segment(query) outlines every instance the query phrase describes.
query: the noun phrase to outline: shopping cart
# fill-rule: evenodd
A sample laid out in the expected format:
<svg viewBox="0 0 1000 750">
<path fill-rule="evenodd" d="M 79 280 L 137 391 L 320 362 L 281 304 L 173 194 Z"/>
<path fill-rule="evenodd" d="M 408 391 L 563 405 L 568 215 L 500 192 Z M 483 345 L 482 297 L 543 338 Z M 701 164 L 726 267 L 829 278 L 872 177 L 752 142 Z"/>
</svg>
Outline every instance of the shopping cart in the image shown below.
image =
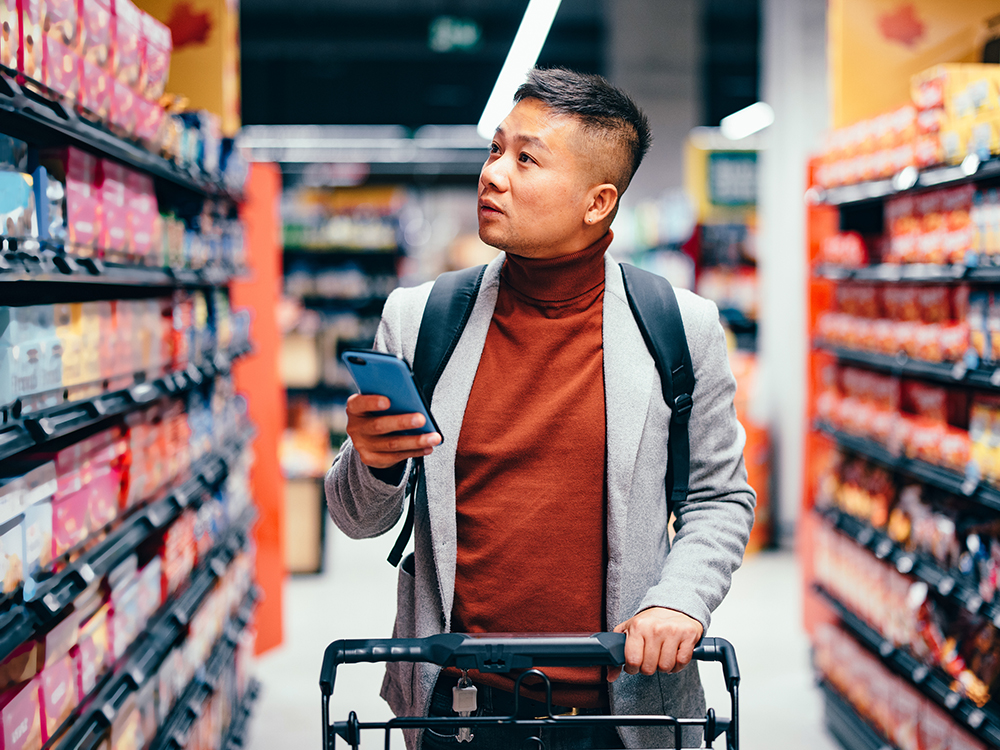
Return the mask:
<svg viewBox="0 0 1000 750">
<path fill-rule="evenodd" d="M 322 696 L 323 750 L 333 750 L 339 737 L 355 750 L 359 747 L 362 730 L 380 730 L 384 732 L 385 749 L 389 750 L 391 729 L 429 728 L 447 734 L 490 726 L 515 725 L 537 728 L 525 742 L 525 747 L 546 750 L 540 736 L 542 728 L 593 726 L 663 726 L 672 728 L 676 748 L 682 747 L 681 738 L 684 727 L 702 727 L 705 747 L 711 748 L 715 740 L 725 733 L 727 750 L 738 750 L 738 688 L 740 679 L 735 650 L 729 642 L 720 638 L 704 638 L 694 652 L 694 660 L 720 662 L 731 701 L 732 719 L 720 718 L 711 707 L 703 718 L 677 718 L 666 716 L 639 716 L 553 715 L 550 681 L 537 667 L 620 666 L 624 664 L 625 634 L 600 633 L 589 636 L 516 637 L 485 635 L 443 634 L 421 639 L 343 640 L 332 642 L 325 651 L 320 681 Z M 514 708 L 510 716 L 398 717 L 385 722 L 363 723 L 352 711 L 346 721 L 330 723 L 330 705 L 338 664 L 392 661 L 427 662 L 464 671 L 475 669 L 481 672 L 505 673 L 525 669 L 517 678 L 513 694 Z M 519 718 L 518 709 L 521 682 L 530 675 L 539 676 L 545 683 L 547 714 L 539 718 Z"/>
</svg>

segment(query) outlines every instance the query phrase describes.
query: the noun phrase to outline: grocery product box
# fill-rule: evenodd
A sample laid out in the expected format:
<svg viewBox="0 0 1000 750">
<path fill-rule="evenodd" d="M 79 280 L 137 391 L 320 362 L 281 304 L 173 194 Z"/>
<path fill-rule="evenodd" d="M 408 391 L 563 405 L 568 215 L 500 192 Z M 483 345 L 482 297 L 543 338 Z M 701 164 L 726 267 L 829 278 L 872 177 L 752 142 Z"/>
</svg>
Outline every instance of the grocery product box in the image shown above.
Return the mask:
<svg viewBox="0 0 1000 750">
<path fill-rule="evenodd" d="M 0 235 L 12 237 L 38 237 L 38 224 L 33 186 L 33 179 L 31 175 L 13 171 L 0 171 Z"/>
<path fill-rule="evenodd" d="M 17 53 L 17 69 L 29 78 L 40 81 L 43 43 L 43 32 L 41 22 L 41 0 L 17 0 L 19 32 L 19 41 Z"/>
<path fill-rule="evenodd" d="M 10 688 L 0 695 L 0 738 L 2 740 L 1 750 L 39 750 L 42 746 L 41 706 L 39 695 L 40 677 L 35 677 L 27 683 L 17 687 Z"/>
<path fill-rule="evenodd" d="M 69 249 L 82 254 L 92 254 L 96 249 L 101 235 L 100 196 L 101 180 L 100 161 L 96 156 L 73 147 L 42 151 L 42 162 L 53 178 L 63 184 L 65 190 L 64 221 Z"/>
<path fill-rule="evenodd" d="M 128 211 L 126 193 L 126 174 L 129 170 L 119 163 L 105 158 L 102 162 L 103 181 L 101 191 L 101 198 L 104 215 L 102 225 L 101 245 L 107 253 L 124 254 L 127 247 L 127 215 Z"/>
<path fill-rule="evenodd" d="M 53 560 L 53 515 L 51 499 L 48 499 L 30 506 L 24 510 L 24 520 L 22 524 L 24 551 L 25 598 L 33 598 L 35 581 L 40 574 L 48 570 Z"/>
<path fill-rule="evenodd" d="M 24 553 L 23 534 L 21 526 L 24 516 L 18 516 L 0 525 L 0 595 L 12 594 L 22 584 L 24 571 Z"/>
<path fill-rule="evenodd" d="M 67 654 L 43 669 L 39 677 L 42 726 L 42 738 L 44 743 L 53 737 L 56 731 L 68 718 L 79 702 L 79 694 L 77 689 L 76 672 L 73 658 Z"/>
<path fill-rule="evenodd" d="M 9 69 L 14 69 L 18 67 L 19 29 L 19 17 L 17 5 L 17 0 L 0 0 L 0 25 L 9 30 L 8 34 L 0 37 L 0 64 Z"/>
<path fill-rule="evenodd" d="M 0 476 L 0 524 L 4 524 L 22 512 L 24 506 L 23 493 L 23 482 L 20 476 Z"/>
<path fill-rule="evenodd" d="M 80 62 L 80 79 L 79 102 L 83 108 L 101 120 L 109 119 L 112 104 L 113 84 L 111 75 L 96 63 L 83 58 Z"/>
<path fill-rule="evenodd" d="M 112 17 L 110 0 L 78 0 L 78 8 L 80 23 L 79 50 L 85 61 L 103 71 L 110 71 L 112 62 Z"/>
<path fill-rule="evenodd" d="M 80 59 L 75 51 L 53 35 L 48 34 L 43 37 L 42 50 L 41 81 L 44 86 L 74 102 L 79 98 L 80 84 Z"/>
<path fill-rule="evenodd" d="M 113 73 L 118 81 L 133 89 L 137 87 L 140 79 L 142 59 L 141 40 L 141 11 L 129 0 L 112 0 L 112 11 L 114 15 Z"/>
<path fill-rule="evenodd" d="M 950 120 L 970 119 L 982 113 L 995 112 L 999 109 L 998 90 L 1000 75 L 996 65 L 968 63 L 948 63 L 936 65 L 911 77 L 911 98 L 919 110 L 943 109 Z"/>
<path fill-rule="evenodd" d="M 29 681 L 37 674 L 40 668 L 41 644 L 35 640 L 30 640 L 21 644 L 0 662 L 0 695 Z"/>
<path fill-rule="evenodd" d="M 127 217 L 127 234 L 131 251 L 136 256 L 145 257 L 151 255 L 159 239 L 154 232 L 158 224 L 159 211 L 152 178 L 148 175 L 129 170 L 126 176 L 126 197 L 128 206 Z"/>
<path fill-rule="evenodd" d="M 53 557 L 58 558 L 84 542 L 90 534 L 90 527 L 88 515 L 90 504 L 91 488 L 89 486 L 53 501 Z"/>
<path fill-rule="evenodd" d="M 170 28 L 147 13 L 141 13 L 141 30 L 143 41 L 143 56 L 139 90 L 144 97 L 155 100 L 163 95 L 169 74 L 172 45 L 172 37 Z"/>
</svg>

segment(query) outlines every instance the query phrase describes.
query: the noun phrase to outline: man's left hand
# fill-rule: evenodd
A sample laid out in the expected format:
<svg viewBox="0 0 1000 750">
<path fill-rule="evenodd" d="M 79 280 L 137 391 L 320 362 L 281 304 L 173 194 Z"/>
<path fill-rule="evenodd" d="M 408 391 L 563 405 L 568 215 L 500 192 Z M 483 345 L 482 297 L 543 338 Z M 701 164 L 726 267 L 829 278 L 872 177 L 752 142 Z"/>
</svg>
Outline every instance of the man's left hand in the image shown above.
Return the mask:
<svg viewBox="0 0 1000 750">
<path fill-rule="evenodd" d="M 670 673 L 679 672 L 690 663 L 693 653 L 703 634 L 703 627 L 698 621 L 678 611 L 660 607 L 654 607 L 640 612 L 630 619 L 614 628 L 614 632 L 627 634 L 624 669 L 629 674 L 653 675 L 658 671 Z M 608 679 L 611 683 L 620 675 L 622 667 L 609 669 Z"/>
</svg>

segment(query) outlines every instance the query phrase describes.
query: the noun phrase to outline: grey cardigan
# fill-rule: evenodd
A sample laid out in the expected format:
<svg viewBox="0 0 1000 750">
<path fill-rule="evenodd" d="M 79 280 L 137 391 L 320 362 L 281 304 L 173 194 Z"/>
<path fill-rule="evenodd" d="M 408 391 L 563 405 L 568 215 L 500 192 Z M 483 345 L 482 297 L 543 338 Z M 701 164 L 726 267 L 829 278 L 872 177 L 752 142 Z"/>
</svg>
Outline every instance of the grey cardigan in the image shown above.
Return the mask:
<svg viewBox="0 0 1000 750">
<path fill-rule="evenodd" d="M 690 492 L 687 503 L 676 509 L 675 537 L 669 540 L 664 481 L 670 411 L 662 397 L 658 373 L 629 308 L 620 269 L 608 254 L 603 315 L 607 440 L 607 530 L 606 619 L 610 628 L 648 607 L 663 606 L 688 614 L 708 629 L 711 614 L 729 590 L 732 574 L 740 565 L 753 521 L 755 494 L 748 484 L 742 454 L 746 437 L 734 409 L 735 382 L 729 367 L 723 333 L 714 304 L 683 290 L 676 291 L 697 380 L 689 426 L 691 449 Z M 431 409 L 446 440 L 425 461 L 427 491 L 416 500 L 413 573 L 399 569 L 394 637 L 422 637 L 450 631 L 457 555 L 454 464 L 459 433 L 496 302 L 504 254 L 489 264 L 469 322 L 436 388 Z M 337 457 L 324 483 L 331 516 L 340 529 L 353 538 L 368 538 L 388 532 L 404 513 L 404 481 L 394 487 L 373 477 L 348 440 Z M 610 686 L 611 709 L 618 714 L 664 714 L 682 717 L 704 716 L 705 701 L 697 669 L 690 667 L 677 674 L 623 675 Z M 432 285 L 394 290 L 386 304 L 374 346 L 412 361 L 420 320 Z M 426 715 L 439 668 L 428 664 L 390 663 L 381 693 L 396 715 Z M 672 736 L 659 729 L 622 727 L 619 731 L 627 747 L 673 747 Z M 407 732 L 408 750 L 419 748 L 419 732 Z M 685 745 L 701 743 L 693 733 L 685 737 Z"/>
</svg>

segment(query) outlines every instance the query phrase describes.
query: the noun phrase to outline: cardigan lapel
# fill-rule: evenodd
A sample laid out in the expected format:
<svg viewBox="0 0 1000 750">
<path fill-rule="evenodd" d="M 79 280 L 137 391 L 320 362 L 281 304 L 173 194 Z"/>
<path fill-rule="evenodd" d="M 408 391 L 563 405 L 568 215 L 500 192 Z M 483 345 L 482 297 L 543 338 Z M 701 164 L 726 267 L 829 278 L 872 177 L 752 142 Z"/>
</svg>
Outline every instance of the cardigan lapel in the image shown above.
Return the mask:
<svg viewBox="0 0 1000 750">
<path fill-rule="evenodd" d="M 620 268 L 610 255 L 606 255 L 606 277 L 603 325 L 605 390 L 606 395 L 607 520 L 608 565 L 606 584 L 606 611 L 608 628 L 613 627 L 632 613 L 619 612 L 623 562 L 628 553 L 625 543 L 632 482 L 655 379 L 655 365 L 642 337 L 628 303 Z"/>
<path fill-rule="evenodd" d="M 450 632 L 457 559 L 455 461 L 461 428 L 497 300 L 500 277 L 505 255 L 501 253 L 487 267 L 475 305 L 462 335 L 435 389 L 431 409 L 445 440 L 425 459 L 428 506 L 433 554 L 443 607 L 445 632 Z"/>
</svg>

